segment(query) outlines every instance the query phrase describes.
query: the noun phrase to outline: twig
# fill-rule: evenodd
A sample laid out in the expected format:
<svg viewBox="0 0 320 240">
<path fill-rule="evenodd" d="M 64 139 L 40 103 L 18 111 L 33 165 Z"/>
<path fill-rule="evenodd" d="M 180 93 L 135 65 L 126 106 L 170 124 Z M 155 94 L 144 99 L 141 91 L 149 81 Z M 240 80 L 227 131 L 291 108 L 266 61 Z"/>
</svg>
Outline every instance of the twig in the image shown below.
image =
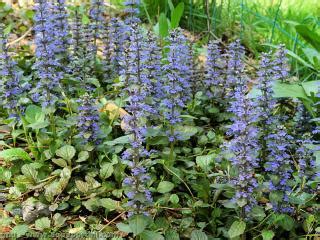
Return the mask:
<svg viewBox="0 0 320 240">
<path fill-rule="evenodd" d="M 100 232 L 106 228 L 108 226 L 119 218 L 127 212 L 123 212 L 117 216 L 106 224 L 104 227 L 99 230 L 99 232 Z"/>
<path fill-rule="evenodd" d="M 11 42 L 7 43 L 7 46 L 10 46 L 15 44 L 24 39 L 33 29 L 32 27 L 27 30 L 29 31 L 27 31 L 20 37 Z"/>
</svg>

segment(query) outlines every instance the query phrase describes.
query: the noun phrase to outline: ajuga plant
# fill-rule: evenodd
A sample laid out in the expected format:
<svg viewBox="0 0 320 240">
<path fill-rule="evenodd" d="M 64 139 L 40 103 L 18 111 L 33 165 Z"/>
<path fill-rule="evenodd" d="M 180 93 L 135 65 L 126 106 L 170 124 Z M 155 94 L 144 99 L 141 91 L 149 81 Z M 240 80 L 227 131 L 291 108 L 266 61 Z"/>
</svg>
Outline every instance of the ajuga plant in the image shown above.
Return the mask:
<svg viewBox="0 0 320 240">
<path fill-rule="evenodd" d="M 240 40 L 236 40 L 228 45 L 228 47 L 225 56 L 227 62 L 227 66 L 226 75 L 225 74 L 226 79 L 224 84 L 224 88 L 227 89 L 226 94 L 228 97 L 233 98 L 234 96 L 235 88 L 237 84 L 240 80 L 241 75 L 242 76 L 245 66 L 242 60 L 244 57 L 245 52 L 244 51 L 244 47 L 241 45 Z"/>
<path fill-rule="evenodd" d="M 248 78 L 238 71 L 236 79 L 232 79 L 232 83 L 234 87 L 232 94 L 233 98 L 228 109 L 229 112 L 233 113 L 233 117 L 231 119 L 232 123 L 227 133 L 229 135 L 233 137 L 227 146 L 228 150 L 232 152 L 233 156 L 230 160 L 236 172 L 235 176 L 231 181 L 235 188 L 236 194 L 235 192 L 234 200 L 246 213 L 256 204 L 255 191 L 258 185 L 255 175 L 256 170 L 259 166 L 259 145 L 258 138 L 257 115 L 255 102 L 247 96 L 248 86 Z M 231 52 L 238 56 L 240 47 L 239 42 L 234 43 L 236 44 L 231 44 L 229 50 Z M 242 65 L 242 60 L 237 58 L 237 64 Z M 235 46 L 235 50 L 231 48 Z"/>
<path fill-rule="evenodd" d="M 66 5 L 65 0 L 56 0 L 54 3 L 54 13 L 55 19 L 52 21 L 56 21 L 57 27 L 54 34 L 55 34 L 56 40 L 56 46 L 59 48 L 56 51 L 57 57 L 61 59 L 61 63 L 63 68 L 65 68 L 70 60 L 68 52 L 71 41 L 70 40 L 69 27 L 68 18 L 69 16 L 66 9 Z M 67 70 L 66 68 L 65 71 Z"/>
<path fill-rule="evenodd" d="M 280 116 L 274 114 L 275 107 L 277 103 L 273 96 L 272 81 L 279 79 L 279 72 L 285 72 L 285 69 L 282 69 L 285 63 L 279 61 L 279 59 L 275 60 L 270 53 L 262 54 L 258 75 L 258 80 L 259 82 L 258 87 L 261 91 L 261 96 L 257 98 L 259 108 L 261 135 L 260 144 L 262 149 L 261 156 L 264 163 L 265 169 L 269 173 L 270 181 L 270 191 L 272 191 L 271 195 L 280 195 L 279 198 L 273 198 L 272 203 L 275 211 L 286 212 L 292 212 L 293 210 L 288 203 L 288 195 L 291 191 L 290 180 L 292 176 L 292 161 L 289 153 L 290 143 L 293 137 L 289 135 L 284 125 L 281 124 L 280 120 Z"/>
<path fill-rule="evenodd" d="M 125 52 L 125 66 L 122 72 L 126 81 L 124 86 L 126 95 L 128 102 L 126 109 L 130 115 L 126 115 L 124 119 L 126 126 L 126 133 L 131 135 L 130 142 L 130 148 L 126 149 L 122 155 L 123 159 L 130 169 L 130 175 L 124 179 L 123 183 L 126 188 L 126 195 L 129 200 L 127 205 L 129 209 L 128 216 L 136 214 L 143 214 L 148 215 L 148 208 L 152 205 L 153 201 L 150 191 L 147 186 L 150 179 L 146 165 L 145 159 L 151 154 L 145 147 L 146 122 L 153 108 L 147 103 L 147 99 L 152 92 L 152 84 L 147 67 L 148 61 L 148 52 L 145 50 L 149 48 L 144 37 L 142 34 L 142 30 L 138 24 L 139 20 L 136 16 L 139 10 L 135 10 L 135 2 L 126 2 L 127 10 L 130 14 L 126 19 L 128 40 L 127 43 L 127 48 Z"/>
<path fill-rule="evenodd" d="M 72 35 L 71 46 L 71 60 L 69 63 L 69 68 L 71 69 L 70 74 L 76 81 L 77 83 L 85 89 L 92 91 L 98 86 L 92 81 L 90 81 L 94 79 L 94 70 L 95 64 L 96 48 L 94 45 L 94 40 L 92 30 L 88 24 L 83 24 L 81 18 L 80 14 L 79 9 L 75 9 L 73 16 L 73 20 L 71 24 Z"/>
<path fill-rule="evenodd" d="M 128 98 L 128 104 L 126 108 L 130 115 L 127 115 L 124 120 L 126 124 L 126 132 L 131 135 L 130 143 L 131 147 L 124 152 L 122 157 L 126 162 L 130 169 L 132 175 L 125 179 L 123 183 L 128 189 L 126 194 L 129 199 L 128 206 L 130 208 L 129 215 L 140 213 L 148 214 L 147 209 L 152 203 L 152 198 L 151 193 L 146 186 L 148 181 L 150 178 L 147 173 L 147 169 L 143 160 L 145 158 L 149 156 L 149 152 L 144 147 L 145 142 L 146 124 L 147 116 L 150 114 L 152 107 L 145 102 L 151 93 L 152 84 L 148 75 L 147 62 L 148 59 L 145 48 L 149 46 L 144 45 L 145 40 L 142 35 L 141 30 L 135 21 L 131 26 L 129 48 L 127 52 L 127 61 L 128 65 L 125 72 L 125 76 L 128 81 L 128 85 L 126 87 L 126 91 Z"/>
<path fill-rule="evenodd" d="M 0 204 L 0 231 L 10 231 L 18 238 L 28 231 L 42 233 L 99 231 L 99 239 L 106 232 L 130 238 L 145 239 L 180 239 L 211 239 L 262 238 L 291 239 L 315 235 L 319 230 L 319 198 L 318 129 L 312 131 L 315 124 L 311 121 L 307 129 L 303 126 L 309 120 L 302 115 L 295 118 L 285 117 L 281 100 L 274 98 L 274 81 L 281 81 L 281 86 L 287 86 L 289 77 L 284 46 L 275 53 L 262 54 L 256 78 L 252 83 L 246 72 L 244 57 L 245 49 L 237 39 L 224 49 L 216 42 L 209 42 L 207 63 L 202 64 L 194 53 L 200 51 L 198 43 L 191 44 L 181 29 L 170 29 L 167 38 L 160 39 L 157 34 L 147 30 L 138 18 L 140 3 L 135 0 L 126 1 L 125 14 L 106 20 L 104 1 L 95 0 L 88 6 L 66 6 L 64 0 L 49 1 L 37 0 L 35 4 L 35 52 L 33 58 L 19 53 L 14 56 L 0 27 Z M 205 78 L 198 74 L 199 67 L 205 68 Z M 317 101 L 320 97 L 312 95 L 311 100 Z M 226 145 L 218 147 L 225 138 Z M 223 158 L 217 159 L 223 151 Z"/>
<path fill-rule="evenodd" d="M 77 124 L 78 129 L 78 133 L 77 137 L 80 139 L 80 143 L 83 144 L 93 144 L 94 146 L 99 144 L 100 124 L 100 119 L 98 109 L 96 106 L 95 98 L 94 100 L 88 93 L 85 93 L 78 101 L 79 106 L 78 108 L 79 114 Z"/>
<path fill-rule="evenodd" d="M 91 7 L 89 11 L 90 21 L 91 19 L 90 25 L 90 29 L 92 32 L 92 42 L 91 46 L 94 56 L 96 56 L 98 49 L 98 40 L 102 40 L 101 39 L 104 34 L 103 32 L 105 28 L 104 27 L 105 22 L 106 22 L 103 14 L 105 10 L 104 1 L 100 0 L 92 0 L 91 3 Z"/>
<path fill-rule="evenodd" d="M 155 113 L 160 111 L 160 102 L 163 96 L 163 91 L 162 86 L 163 82 L 161 69 L 162 51 L 157 38 L 153 33 L 149 31 L 143 44 L 144 45 L 142 54 L 146 57 L 145 61 L 143 63 L 143 67 L 145 70 L 145 77 L 150 80 L 150 85 L 149 89 L 150 93 L 149 95 L 152 96 L 152 99 L 147 99 L 152 107 L 153 117 L 160 117 Z"/>
<path fill-rule="evenodd" d="M 173 158 L 174 144 L 179 138 L 179 132 L 175 130 L 175 126 L 176 126 L 182 122 L 181 113 L 187 102 L 190 98 L 191 87 L 190 85 L 188 73 L 189 69 L 188 67 L 189 52 L 187 40 L 183 34 L 182 34 L 181 30 L 178 29 L 173 31 L 169 34 L 168 40 L 169 44 L 167 45 L 165 49 L 167 52 L 166 62 L 162 68 L 163 72 L 166 72 L 166 80 L 163 84 L 163 89 L 164 95 L 161 103 L 162 107 L 163 115 L 166 121 L 167 130 L 167 134 L 171 145 L 171 159 Z"/>
<path fill-rule="evenodd" d="M 4 33 L 3 25 L 0 25 L 0 73 L 1 77 L 0 82 L 1 106 L 7 109 L 10 115 L 15 116 L 19 115 L 24 111 L 23 100 L 25 94 L 26 96 L 26 91 L 30 88 L 29 84 L 23 82 L 23 73 L 18 70 L 16 62 L 13 60 L 9 54 L 9 50 L 7 44 L 7 37 Z"/>
<path fill-rule="evenodd" d="M 210 41 L 208 45 L 208 55 L 206 65 L 206 69 L 207 73 L 204 82 L 206 90 L 206 94 L 211 98 L 213 97 L 218 100 L 224 97 L 225 92 L 223 92 L 227 89 L 224 87 L 225 81 L 225 76 L 224 72 L 225 64 L 225 60 L 222 54 L 218 41 Z"/>
<path fill-rule="evenodd" d="M 55 35 L 58 28 L 57 25 L 56 16 L 57 12 L 53 10 L 52 2 L 44 0 L 37 0 L 35 6 L 36 12 L 34 20 L 35 20 L 35 24 L 34 31 L 35 29 L 36 58 L 36 62 L 34 66 L 37 72 L 37 76 L 39 80 L 33 92 L 33 99 L 35 102 L 39 102 L 45 107 L 54 105 L 60 96 L 59 88 L 60 86 L 60 81 L 63 77 L 63 73 L 61 70 L 61 64 L 60 60 L 57 56 L 61 49 L 61 41 L 57 41 L 56 35 Z"/>
</svg>

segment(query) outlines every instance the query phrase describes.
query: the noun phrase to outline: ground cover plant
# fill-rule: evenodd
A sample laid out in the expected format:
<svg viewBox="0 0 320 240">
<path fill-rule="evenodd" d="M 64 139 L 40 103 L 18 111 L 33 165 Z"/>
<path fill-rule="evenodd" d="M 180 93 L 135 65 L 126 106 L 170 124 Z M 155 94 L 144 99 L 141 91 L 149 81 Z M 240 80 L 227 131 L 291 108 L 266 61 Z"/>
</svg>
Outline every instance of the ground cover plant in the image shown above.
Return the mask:
<svg viewBox="0 0 320 240">
<path fill-rule="evenodd" d="M 77 238 L 138 239 L 315 239 L 320 236 L 320 207 L 319 90 L 319 80 L 307 81 L 301 84 L 292 84 L 287 49 L 281 43 L 260 54 L 258 61 L 248 61 L 249 52 L 239 39 L 227 41 L 213 40 L 195 42 L 190 33 L 179 27 L 184 4 L 172 4 L 170 18 L 160 13 L 158 24 L 153 27 L 143 22 L 140 17 L 145 5 L 136 0 L 126 0 L 122 14 L 115 15 L 108 10 L 109 5 L 100 0 L 92 0 L 89 5 L 68 4 L 63 0 L 36 0 L 34 8 L 32 37 L 29 48 L 15 48 L 10 39 L 10 25 L 2 24 L 0 28 L 0 93 L 1 97 L 0 132 L 0 232 L 12 237 L 61 238 L 71 235 Z"/>
</svg>

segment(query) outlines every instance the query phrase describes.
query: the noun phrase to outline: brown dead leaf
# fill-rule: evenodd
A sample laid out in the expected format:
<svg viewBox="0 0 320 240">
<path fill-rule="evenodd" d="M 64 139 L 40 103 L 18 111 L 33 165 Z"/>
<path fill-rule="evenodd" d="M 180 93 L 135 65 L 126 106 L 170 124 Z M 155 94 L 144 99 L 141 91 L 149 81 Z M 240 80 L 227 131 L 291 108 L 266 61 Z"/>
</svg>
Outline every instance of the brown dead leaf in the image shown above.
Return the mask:
<svg viewBox="0 0 320 240">
<path fill-rule="evenodd" d="M 120 125 L 122 130 L 126 131 L 128 128 L 127 124 L 124 122 L 123 118 L 127 115 L 129 115 L 129 113 L 127 112 L 122 108 L 118 106 L 114 103 L 112 102 L 108 102 L 101 110 L 100 108 L 100 112 L 105 112 L 110 115 L 109 116 L 110 120 L 114 121 L 115 119 L 119 118 L 122 120 Z"/>
</svg>

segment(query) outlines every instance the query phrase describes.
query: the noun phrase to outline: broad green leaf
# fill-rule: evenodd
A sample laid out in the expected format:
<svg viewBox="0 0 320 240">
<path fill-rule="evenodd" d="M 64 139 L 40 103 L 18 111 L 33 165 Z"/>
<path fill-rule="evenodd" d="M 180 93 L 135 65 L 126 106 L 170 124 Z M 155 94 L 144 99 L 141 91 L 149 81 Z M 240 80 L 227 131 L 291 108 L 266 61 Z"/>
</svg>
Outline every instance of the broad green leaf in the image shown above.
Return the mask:
<svg viewBox="0 0 320 240">
<path fill-rule="evenodd" d="M 103 163 L 100 170 L 100 176 L 102 179 L 106 179 L 110 177 L 113 173 L 114 172 L 114 168 L 112 164 L 113 163 Z"/>
<path fill-rule="evenodd" d="M 175 130 L 178 134 L 179 135 L 179 139 L 183 141 L 188 140 L 198 132 L 198 128 L 194 126 L 177 126 L 176 125 Z"/>
<path fill-rule="evenodd" d="M 168 36 L 169 32 L 169 28 L 167 18 L 165 14 L 163 13 L 161 13 L 159 17 L 159 31 L 160 37 L 164 38 Z"/>
<path fill-rule="evenodd" d="M 174 188 L 174 184 L 168 181 L 163 181 L 159 183 L 157 190 L 160 193 L 165 193 L 169 192 Z"/>
<path fill-rule="evenodd" d="M 31 180 L 35 183 L 37 182 L 38 178 L 38 171 L 30 164 L 26 164 L 21 167 L 21 171 L 23 174 L 24 175 L 30 180 Z"/>
<path fill-rule="evenodd" d="M 307 82 L 302 82 L 301 84 L 304 90 L 308 96 L 312 96 L 312 92 L 315 96 L 317 92 L 320 87 L 320 81 L 309 81 Z"/>
<path fill-rule="evenodd" d="M 184 11 L 184 3 L 182 2 L 180 2 L 171 13 L 171 28 L 173 29 L 179 26 L 179 23 Z"/>
<path fill-rule="evenodd" d="M 52 163 L 53 162 L 59 166 L 62 167 L 67 167 L 68 164 L 67 163 L 64 159 L 60 158 L 58 159 L 52 159 Z"/>
<path fill-rule="evenodd" d="M 199 230 L 193 230 L 191 234 L 191 240 L 208 240 L 208 237 L 207 236 L 203 231 Z"/>
<path fill-rule="evenodd" d="M 257 221 L 262 221 L 266 216 L 266 215 L 263 208 L 259 206 L 254 206 L 251 211 L 250 214 L 253 218 L 259 220 Z"/>
<path fill-rule="evenodd" d="M 34 105 L 29 105 L 26 109 L 25 114 L 25 118 L 26 120 L 29 124 L 38 123 L 44 122 L 45 118 L 45 114 L 43 112 L 41 107 Z"/>
<path fill-rule="evenodd" d="M 202 170 L 207 171 L 211 170 L 212 169 L 212 165 L 214 162 L 215 154 L 208 154 L 210 155 L 197 156 L 196 158 L 196 162 L 197 164 Z"/>
<path fill-rule="evenodd" d="M 139 233 L 139 238 L 141 238 L 143 240 L 164 240 L 164 237 L 159 233 L 147 230 L 143 231 L 140 235 Z"/>
<path fill-rule="evenodd" d="M 303 85 L 296 84 L 292 84 L 276 82 L 276 83 L 273 84 L 274 97 L 277 98 L 288 98 L 286 97 L 293 98 L 300 98 L 304 99 L 309 100 L 308 96 L 307 95 L 302 86 Z M 261 91 L 256 88 L 253 88 L 249 94 L 249 97 L 256 98 L 256 97 L 261 95 Z"/>
<path fill-rule="evenodd" d="M 76 162 L 81 162 L 85 161 L 89 158 L 89 154 L 88 151 L 81 151 L 78 155 L 78 160 L 77 158 Z"/>
<path fill-rule="evenodd" d="M 229 237 L 232 238 L 237 237 L 241 235 L 245 232 L 246 227 L 246 223 L 242 221 L 234 221 L 231 226 L 229 230 L 228 231 Z"/>
<path fill-rule="evenodd" d="M 291 231 L 294 227 L 295 226 L 295 222 L 293 218 L 291 216 L 284 214 L 279 214 L 281 215 L 277 216 L 276 221 L 281 227 L 287 231 Z"/>
<path fill-rule="evenodd" d="M 44 121 L 32 123 L 27 125 L 27 127 L 29 127 L 35 130 L 43 129 L 44 128 L 50 125 L 49 121 L 45 120 Z"/>
<path fill-rule="evenodd" d="M 28 154 L 28 153 L 23 150 L 24 149 L 18 148 L 13 148 L 9 149 L 3 150 L 0 152 L 0 160 L 1 158 L 4 159 L 6 161 L 10 161 L 18 159 L 31 161 L 32 160 Z"/>
<path fill-rule="evenodd" d="M 86 207 L 85 208 L 92 212 L 96 210 L 100 207 L 100 202 L 98 198 L 90 198 L 89 200 L 85 201 L 82 202 L 82 205 Z"/>
<path fill-rule="evenodd" d="M 50 223 L 51 225 L 50 219 L 48 217 L 44 217 L 39 219 L 38 218 L 35 222 L 35 225 L 36 229 L 41 231 L 47 229 L 51 228 L 50 227 Z"/>
<path fill-rule="evenodd" d="M 110 211 L 118 209 L 121 209 L 120 202 L 118 201 L 116 201 L 110 198 L 104 198 L 100 199 L 100 205 L 105 208 L 109 210 Z"/>
<path fill-rule="evenodd" d="M 172 229 L 168 229 L 165 233 L 165 239 L 168 240 L 180 240 L 179 234 L 174 230 Z"/>
<path fill-rule="evenodd" d="M 150 219 L 147 216 L 143 215 L 135 215 L 131 217 L 128 222 L 131 230 L 135 236 L 136 236 L 143 232 L 150 223 Z"/>
<path fill-rule="evenodd" d="M 76 186 L 80 192 L 81 191 L 83 193 L 87 193 L 89 190 L 89 184 L 86 182 L 80 180 L 76 180 L 78 181 L 75 181 Z"/>
<path fill-rule="evenodd" d="M 19 238 L 27 233 L 29 229 L 28 225 L 24 224 L 20 224 L 18 225 L 17 225 L 12 229 L 10 233 L 14 235 L 15 237 Z"/>
<path fill-rule="evenodd" d="M 179 202 L 179 198 L 177 194 L 172 194 L 169 199 L 169 201 L 173 203 L 174 204 L 180 203 Z"/>
<path fill-rule="evenodd" d="M 56 151 L 56 155 L 64 159 L 69 161 L 75 156 L 76 152 L 75 148 L 74 147 L 69 145 L 66 145 L 62 147 Z"/>
<path fill-rule="evenodd" d="M 50 202 L 55 198 L 53 197 L 61 193 L 63 189 L 62 188 L 59 182 L 60 181 L 53 181 L 53 182 L 46 186 L 44 195 L 45 195 L 46 200 Z"/>
<path fill-rule="evenodd" d="M 319 35 L 314 31 L 310 30 L 307 25 L 301 25 L 303 24 L 295 26 L 297 32 L 303 37 L 305 41 L 312 45 L 313 47 L 319 51 L 320 51 L 320 35 Z"/>
<path fill-rule="evenodd" d="M 56 227 L 60 227 L 66 222 L 67 218 L 66 218 L 59 213 L 55 213 L 57 214 L 54 214 L 53 219 L 55 228 Z"/>
<path fill-rule="evenodd" d="M 120 137 L 113 140 L 112 141 L 108 141 L 103 144 L 105 144 L 109 146 L 113 146 L 119 144 L 126 144 L 130 142 L 130 137 L 132 136 L 128 135 L 126 135 L 121 137 Z"/>
<path fill-rule="evenodd" d="M 126 233 L 131 233 L 132 231 L 129 225 L 124 223 L 117 223 L 116 225 L 119 230 Z"/>
<path fill-rule="evenodd" d="M 271 230 L 263 230 L 261 235 L 262 235 L 263 240 L 272 240 L 275 235 L 273 231 Z"/>
</svg>

